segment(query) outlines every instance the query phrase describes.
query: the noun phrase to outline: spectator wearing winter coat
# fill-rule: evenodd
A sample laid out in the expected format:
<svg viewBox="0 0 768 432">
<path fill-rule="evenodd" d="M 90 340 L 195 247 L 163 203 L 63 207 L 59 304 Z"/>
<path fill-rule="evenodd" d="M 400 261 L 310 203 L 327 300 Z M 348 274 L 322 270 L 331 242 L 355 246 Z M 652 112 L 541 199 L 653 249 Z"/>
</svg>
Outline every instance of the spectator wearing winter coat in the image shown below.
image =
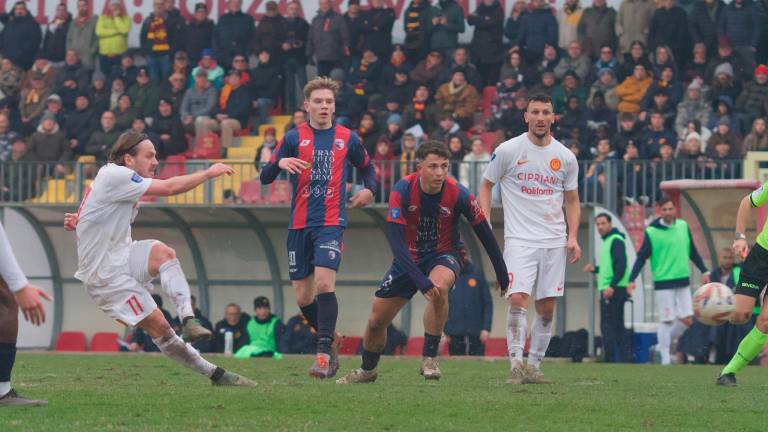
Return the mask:
<svg viewBox="0 0 768 432">
<path fill-rule="evenodd" d="M 77 0 L 77 14 L 69 26 L 66 35 L 66 50 L 72 50 L 76 51 L 85 68 L 93 70 L 95 67 L 95 59 L 98 52 L 98 39 L 95 32 L 98 15 L 93 15 L 90 11 L 90 3 L 86 0 Z"/>
<path fill-rule="evenodd" d="M 133 121 L 137 118 L 144 118 L 139 115 L 139 111 L 133 106 L 132 99 L 129 95 L 124 93 L 119 96 L 117 105 L 113 110 L 115 121 L 115 129 L 121 133 L 131 128 Z"/>
<path fill-rule="evenodd" d="M 249 84 L 251 93 L 250 95 L 258 114 L 258 124 L 254 124 L 254 128 L 258 128 L 259 125 L 268 123 L 268 113 L 269 109 L 276 104 L 280 96 L 280 92 L 282 88 L 282 80 L 281 69 L 276 59 L 271 58 L 270 53 L 266 48 L 262 48 L 258 54 L 259 64 L 251 72 L 251 80 Z"/>
<path fill-rule="evenodd" d="M 746 63 L 740 54 L 734 51 L 733 46 L 729 37 L 723 35 L 718 38 L 718 46 L 717 55 L 710 60 L 707 66 L 705 74 L 705 82 L 711 82 L 715 75 L 715 70 L 721 65 L 725 63 L 729 63 L 733 71 L 733 76 L 739 80 L 747 81 L 751 79 L 754 69 L 747 69 Z"/>
<path fill-rule="evenodd" d="M 484 0 L 478 6 L 474 14 L 469 15 L 467 19 L 469 25 L 475 27 L 473 37 L 470 45 L 473 61 L 477 66 L 482 77 L 482 87 L 495 85 L 498 81 L 499 75 L 499 69 L 503 61 L 504 52 L 503 48 L 502 31 L 504 16 L 504 11 L 497 0 Z"/>
<path fill-rule="evenodd" d="M 562 79 L 567 71 L 572 71 L 576 73 L 581 81 L 584 82 L 592 73 L 592 63 L 587 55 L 583 53 L 581 45 L 578 41 L 573 41 L 568 46 L 568 55 L 561 58 L 554 70 L 555 75 L 558 79 Z"/>
<path fill-rule="evenodd" d="M 720 119 L 712 135 L 707 142 L 707 146 L 706 153 L 708 157 L 716 157 L 716 147 L 723 143 L 727 144 L 730 148 L 729 155 L 731 159 L 740 159 L 743 157 L 741 141 L 737 133 L 731 130 L 730 125 L 727 119 Z"/>
<path fill-rule="evenodd" d="M 603 68 L 598 71 L 598 79 L 593 84 L 590 89 L 587 104 L 591 105 L 595 94 L 598 92 L 602 93 L 607 107 L 612 110 L 617 110 L 619 99 L 617 96 L 615 91 L 617 84 L 614 71 L 608 68 Z"/>
<path fill-rule="evenodd" d="M 619 98 L 619 103 L 616 109 L 621 113 L 629 113 L 636 114 L 640 112 L 641 104 L 647 90 L 652 85 L 653 80 L 643 64 L 637 64 L 632 75 L 628 77 L 620 84 L 616 88 L 616 94 Z"/>
<path fill-rule="evenodd" d="M 215 29 L 215 24 L 209 17 L 209 11 L 205 2 L 195 3 L 194 14 L 185 24 L 181 30 L 181 37 L 177 38 L 179 43 L 179 49 L 187 53 L 189 64 L 196 65 L 201 58 L 203 49 L 211 49 L 213 46 L 213 37 Z"/>
<path fill-rule="evenodd" d="M 532 10 L 521 18 L 517 41 L 513 44 L 519 47 L 522 51 L 527 63 L 532 64 L 537 62 L 542 58 L 542 54 L 546 45 L 550 45 L 554 47 L 558 45 L 558 24 L 549 5 L 543 0 L 532 0 Z"/>
<path fill-rule="evenodd" d="M 616 26 L 615 30 L 618 38 L 619 53 L 624 54 L 628 54 L 634 42 L 639 41 L 644 45 L 646 44 L 651 20 L 656 9 L 655 0 L 622 0 L 616 19 Z"/>
<path fill-rule="evenodd" d="M 699 42 L 694 45 L 692 59 L 684 66 L 681 77 L 683 83 L 689 83 L 698 78 L 703 81 L 705 77 L 708 64 L 707 49 L 703 42 Z"/>
<path fill-rule="evenodd" d="M 438 84 L 441 85 L 452 80 L 453 71 L 457 68 L 462 68 L 465 72 L 466 79 L 471 84 L 479 91 L 483 88 L 484 84 L 483 76 L 480 73 L 475 65 L 470 62 L 470 55 L 467 48 L 460 47 L 453 51 L 452 59 L 450 63 L 447 67 L 442 68 L 438 77 Z M 494 83 L 494 84 L 498 81 L 498 77 Z"/>
<path fill-rule="evenodd" d="M 224 318 L 215 324 L 214 331 L 214 352 L 224 353 L 225 349 L 225 333 L 230 332 L 233 336 L 233 352 L 237 351 L 241 348 L 249 343 L 248 333 L 247 335 L 246 327 L 251 318 L 247 313 L 242 312 L 240 306 L 234 303 L 230 303 L 225 307 Z"/>
<path fill-rule="evenodd" d="M 116 140 L 122 132 L 115 128 L 115 115 L 110 111 L 105 111 L 101 116 L 100 124 L 101 126 L 99 129 L 92 133 L 86 145 L 84 154 L 95 156 L 97 161 L 103 162 L 107 160 L 110 152 Z"/>
<path fill-rule="evenodd" d="M 171 155 L 178 154 L 187 151 L 187 142 L 185 138 L 182 125 L 178 115 L 174 110 L 170 100 L 162 99 L 158 102 L 157 113 L 152 124 L 153 131 L 159 135 L 159 142 L 155 143 L 157 147 L 157 159 L 164 159 Z"/>
<path fill-rule="evenodd" d="M 513 75 L 518 82 L 526 87 L 531 87 L 538 83 L 539 77 L 536 71 L 526 66 L 523 62 L 522 56 L 518 50 L 512 49 L 508 54 L 504 63 L 502 64 L 500 74 L 501 77 Z"/>
<path fill-rule="evenodd" d="M 8 116 L 4 114 L 0 114 L 0 162 L 3 162 L 11 160 L 12 147 L 15 141 L 20 138 L 19 134 L 10 129 L 10 120 Z"/>
<path fill-rule="evenodd" d="M 227 148 L 232 146 L 235 131 L 243 128 L 247 124 L 252 101 L 250 94 L 250 89 L 246 86 L 241 84 L 240 75 L 237 71 L 231 71 L 227 76 L 227 83 L 222 89 L 219 96 L 217 113 L 213 119 L 205 121 L 205 127 L 206 131 L 221 131 L 221 140 L 222 146 Z"/>
<path fill-rule="evenodd" d="M 648 46 L 651 51 L 655 51 L 656 47 L 663 45 L 669 46 L 679 66 L 684 65 L 690 56 L 691 45 L 688 22 L 686 12 L 680 7 L 675 5 L 675 0 L 661 0 L 660 6 L 654 13 L 650 24 L 648 38 Z"/>
<path fill-rule="evenodd" d="M 254 52 L 258 55 L 259 52 L 265 49 L 269 52 L 271 58 L 275 64 L 279 65 L 281 58 L 281 44 L 284 38 L 285 19 L 278 11 L 277 3 L 269 0 L 266 4 L 265 12 L 258 24 L 255 31 Z"/>
<path fill-rule="evenodd" d="M 68 140 L 56 121 L 55 116 L 51 114 L 46 114 L 42 118 L 38 127 L 27 142 L 28 150 L 31 160 L 45 162 L 68 162 L 73 160 L 73 152 Z M 63 165 L 58 165 L 56 170 L 61 173 L 65 172 Z"/>
<path fill-rule="evenodd" d="M 309 323 L 303 315 L 300 313 L 289 319 L 285 325 L 285 329 L 279 342 L 279 352 L 286 354 L 315 354 L 317 346 L 317 335 L 316 331 Z"/>
<path fill-rule="evenodd" d="M 0 51 L 3 58 L 8 58 L 15 64 L 26 70 L 30 68 L 40 45 L 42 37 L 42 33 L 39 25 L 35 19 L 30 14 L 26 7 L 26 3 L 22 1 L 17 1 L 13 6 L 12 12 L 8 19 L 0 36 L 2 49 Z"/>
<path fill-rule="evenodd" d="M 156 111 L 159 98 L 159 86 L 153 82 L 150 77 L 149 70 L 145 67 L 141 67 L 138 72 L 135 84 L 129 87 L 126 92 L 131 98 L 132 104 L 138 111 L 138 115 L 144 118 L 153 117 Z"/>
<path fill-rule="evenodd" d="M 739 96 L 741 94 L 742 86 L 740 81 L 735 79 L 733 69 L 729 63 L 722 63 L 715 70 L 714 77 L 711 83 L 711 97 L 713 110 L 717 110 L 717 105 L 719 102 L 721 96 L 727 96 L 729 99 L 729 107 L 732 112 L 733 103 Z"/>
<path fill-rule="evenodd" d="M 454 0 L 438 0 L 437 4 L 432 7 L 431 15 L 432 23 L 430 41 L 430 49 L 442 52 L 445 58 L 451 57 L 453 51 L 458 45 L 458 36 L 465 31 L 465 26 L 464 13 L 460 5 Z"/>
<path fill-rule="evenodd" d="M 515 45 L 517 41 L 522 17 L 527 14 L 527 5 L 525 0 L 516 0 L 514 3 L 509 16 L 505 22 L 504 27 L 504 36 L 511 45 Z"/>
<path fill-rule="evenodd" d="M 606 5 L 606 0 L 593 0 L 593 6 L 585 9 L 578 26 L 578 40 L 580 41 L 585 53 L 594 59 L 599 58 L 601 48 L 605 46 L 615 49 L 617 45 L 617 40 L 615 31 L 617 14 L 615 9 Z"/>
<path fill-rule="evenodd" d="M 286 112 L 292 112 L 300 105 L 303 99 L 303 95 L 297 93 L 296 88 L 303 89 L 307 82 L 306 66 L 307 62 L 306 46 L 309 29 L 309 24 L 299 14 L 299 3 L 291 2 L 286 7 L 286 14 L 285 27 L 283 33 L 284 38 L 281 45 L 283 64 L 283 74 L 285 89 L 285 106 Z"/>
<path fill-rule="evenodd" d="M 19 110 L 21 117 L 22 124 L 27 126 L 30 120 L 41 114 L 45 110 L 48 97 L 52 94 L 52 88 L 46 84 L 43 74 L 36 71 L 30 78 L 31 84 L 29 88 L 22 91 L 19 103 Z M 37 126 L 31 125 L 32 131 Z"/>
<path fill-rule="evenodd" d="M 226 13 L 219 17 L 218 21 L 214 29 L 212 39 L 212 47 L 217 56 L 218 63 L 225 65 L 231 64 L 232 57 L 235 55 L 249 52 L 250 45 L 254 37 L 254 19 L 249 15 L 241 12 L 242 0 L 228 0 Z"/>
<path fill-rule="evenodd" d="M 583 14 L 583 10 L 578 0 L 566 0 L 561 9 L 557 10 L 556 17 L 558 24 L 558 47 L 563 50 L 567 50 L 568 46 L 570 42 L 578 40 L 578 27 Z"/>
<path fill-rule="evenodd" d="M 553 108 L 556 114 L 563 114 L 565 111 L 568 104 L 568 99 L 572 96 L 576 96 L 579 100 L 582 106 L 583 106 L 586 101 L 588 96 L 587 89 L 581 85 L 581 81 L 578 76 L 574 71 L 567 71 L 562 81 L 559 85 L 555 86 L 552 92 Z"/>
<path fill-rule="evenodd" d="M 445 334 L 450 338 L 449 347 L 449 355 L 465 355 L 480 356 L 484 355 L 484 343 L 488 339 L 491 328 L 493 311 L 491 295 L 488 285 L 481 273 L 475 265 L 465 258 L 461 273 L 457 279 L 455 287 L 449 294 L 449 301 L 454 307 L 449 312 L 445 327 Z"/>
<path fill-rule="evenodd" d="M 435 129 L 437 121 L 437 108 L 435 104 L 430 101 L 430 90 L 425 84 L 417 86 L 412 100 L 403 108 L 402 123 L 402 129 L 407 130 L 414 126 L 419 125 L 423 131 L 429 134 Z"/>
<path fill-rule="evenodd" d="M 90 106 L 90 102 L 85 91 L 81 90 L 76 97 L 74 109 L 67 113 L 64 131 L 74 152 L 79 155 L 84 153 L 86 144 L 92 133 L 98 126 L 98 113 Z"/>
<path fill-rule="evenodd" d="M 474 114 L 477 109 L 477 105 L 479 101 L 479 95 L 476 89 L 472 85 L 467 82 L 464 70 L 460 68 L 454 71 L 452 80 L 439 88 L 435 96 L 435 103 L 442 112 L 450 113 L 463 130 L 468 130 L 474 122 Z"/>
<path fill-rule="evenodd" d="M 718 25 L 726 4 L 721 0 L 703 0 L 695 3 L 689 17 L 690 32 L 693 43 L 703 43 L 706 47 L 708 56 L 715 56 L 717 49 Z"/>
<path fill-rule="evenodd" d="M 361 12 L 360 0 L 348 0 L 348 10 L 342 15 L 346 24 L 349 36 L 349 53 L 342 63 L 342 67 L 345 69 L 352 63 L 358 60 L 362 52 L 362 29 L 364 25 L 364 18 Z"/>
<path fill-rule="evenodd" d="M 736 110 L 746 115 L 748 124 L 758 117 L 764 117 L 768 115 L 768 66 L 764 65 L 760 65 L 755 68 L 754 75 L 754 80 L 750 81 L 745 84 L 741 93 L 736 101 Z"/>
<path fill-rule="evenodd" d="M 171 24 L 170 16 L 163 0 L 154 0 L 154 10 L 143 22 L 140 32 L 140 39 L 141 49 L 146 59 L 151 79 L 156 83 L 162 82 L 171 74 L 171 57 L 172 49 L 180 35 L 176 33 L 176 29 Z"/>
<path fill-rule="evenodd" d="M 624 55 L 622 60 L 618 67 L 616 78 L 618 82 L 622 82 L 634 73 L 634 69 L 636 65 L 641 64 L 649 73 L 652 69 L 652 65 L 648 59 L 648 56 L 643 43 L 639 41 L 635 41 L 630 48 L 630 52 Z"/>
<path fill-rule="evenodd" d="M 684 100 L 677 105 L 677 115 L 675 121 L 675 130 L 681 139 L 688 133 L 688 124 L 694 120 L 698 120 L 700 124 L 704 125 L 708 124 L 711 111 L 710 105 L 702 99 L 702 88 L 700 80 L 694 80 L 688 87 Z"/>
<path fill-rule="evenodd" d="M 735 49 L 745 61 L 747 70 L 752 70 L 755 66 L 755 56 L 756 48 L 760 42 L 763 15 L 753 0 L 733 0 L 724 8 L 718 24 L 718 34 L 727 36 L 731 41 Z"/>
<path fill-rule="evenodd" d="M 217 94 L 216 90 L 207 79 L 207 73 L 201 69 L 195 76 L 193 87 L 187 90 L 182 100 L 180 111 L 181 120 L 184 128 L 187 133 L 193 133 L 197 136 L 200 136 L 204 130 L 205 122 L 211 119 L 216 112 Z"/>
<path fill-rule="evenodd" d="M 345 18 L 332 9 L 330 0 L 319 0 L 319 8 L 317 14 L 312 20 L 309 31 L 307 46 L 307 55 L 310 60 L 314 59 L 317 65 L 317 76 L 329 76 L 331 71 L 340 66 L 345 57 L 349 55 L 349 32 Z"/>
<path fill-rule="evenodd" d="M 131 19 L 126 13 L 120 0 L 109 0 L 109 4 L 102 15 L 98 17 L 95 32 L 98 39 L 99 47 L 99 53 L 100 71 L 106 75 L 110 75 L 113 69 L 119 67 L 120 63 L 121 55 L 128 50 L 128 37 L 131 27 Z"/>
<path fill-rule="evenodd" d="M 439 78 L 445 67 L 442 54 L 436 50 L 432 50 L 425 59 L 420 61 L 409 73 L 409 77 L 413 85 L 426 85 L 431 90 L 435 90 L 439 85 Z"/>
<path fill-rule="evenodd" d="M 383 59 L 389 59 L 392 52 L 392 30 L 396 20 L 394 8 L 387 7 L 384 0 L 371 0 L 369 3 L 370 8 L 362 13 L 363 20 L 361 30 L 363 40 L 362 49 L 369 49 L 375 53 L 378 58 Z"/>
<path fill-rule="evenodd" d="M 765 118 L 756 118 L 753 122 L 751 132 L 744 138 L 743 144 L 745 151 L 768 151 L 768 134 L 766 131 L 766 122 Z"/>
<path fill-rule="evenodd" d="M 55 16 L 48 22 L 43 39 L 42 54 L 50 61 L 54 63 L 63 63 L 66 49 L 66 37 L 72 18 L 71 14 L 67 10 L 66 4 L 60 4 L 56 6 Z"/>
<path fill-rule="evenodd" d="M 405 35 L 403 46 L 407 58 L 414 63 L 418 62 L 426 56 L 429 50 L 430 37 L 432 26 L 432 8 L 428 0 L 412 0 L 403 15 L 403 24 Z"/>
</svg>

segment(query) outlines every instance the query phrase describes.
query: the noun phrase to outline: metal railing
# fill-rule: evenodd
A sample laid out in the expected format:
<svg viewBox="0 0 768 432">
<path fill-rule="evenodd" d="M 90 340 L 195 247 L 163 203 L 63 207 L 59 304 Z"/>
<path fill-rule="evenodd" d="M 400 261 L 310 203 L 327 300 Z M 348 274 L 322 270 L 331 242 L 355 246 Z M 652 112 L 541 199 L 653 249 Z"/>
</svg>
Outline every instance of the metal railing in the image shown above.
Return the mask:
<svg viewBox="0 0 768 432">
<path fill-rule="evenodd" d="M 713 162 L 685 161 L 608 160 L 604 161 L 580 161 L 579 166 L 579 193 L 582 203 L 595 204 L 615 211 L 626 202 L 636 202 L 653 205 L 661 196 L 660 183 L 666 180 L 689 179 L 733 179 L 742 177 L 743 161 L 739 160 Z M 0 164 L 0 203 L 32 205 L 77 205 L 96 175 L 100 166 L 96 163 L 60 162 L 8 162 Z M 291 185 L 284 172 L 272 185 L 261 185 L 258 178 L 259 168 L 247 161 L 225 161 L 235 168 L 234 175 L 212 180 L 193 190 L 177 196 L 164 198 L 145 197 L 142 201 L 148 204 L 193 206 L 228 205 L 290 205 Z M 386 205 L 394 183 L 416 170 L 415 162 L 373 161 L 379 189 L 375 198 L 376 205 Z M 451 175 L 470 189 L 473 193 L 477 193 L 488 162 L 458 162 L 451 165 Z M 214 162 L 193 160 L 182 163 L 163 163 L 159 168 L 156 177 L 165 178 L 194 172 L 208 168 Z M 362 186 L 359 171 L 351 167 L 347 194 L 353 194 Z M 496 187 L 493 195 L 495 204 L 500 202 L 500 193 Z"/>
</svg>

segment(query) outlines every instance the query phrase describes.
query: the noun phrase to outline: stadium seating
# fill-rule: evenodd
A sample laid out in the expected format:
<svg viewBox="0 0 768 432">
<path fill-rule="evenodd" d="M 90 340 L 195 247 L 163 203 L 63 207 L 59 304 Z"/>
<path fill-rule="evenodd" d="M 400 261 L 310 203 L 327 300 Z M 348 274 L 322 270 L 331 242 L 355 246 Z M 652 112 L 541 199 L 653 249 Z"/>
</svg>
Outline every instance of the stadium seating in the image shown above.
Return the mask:
<svg viewBox="0 0 768 432">
<path fill-rule="evenodd" d="M 424 337 L 410 337 L 408 340 L 405 351 L 405 356 L 421 356 L 423 348 L 424 342 Z"/>
<path fill-rule="evenodd" d="M 90 347 L 89 351 L 94 352 L 118 352 L 119 350 L 118 342 L 117 341 L 119 336 L 117 333 L 109 332 L 99 332 L 92 335 Z"/>
<path fill-rule="evenodd" d="M 193 147 L 188 150 L 187 156 L 194 159 L 216 159 L 221 157 L 222 147 L 219 135 L 210 133 L 197 137 Z"/>
<path fill-rule="evenodd" d="M 485 356 L 494 357 L 507 357 L 508 353 L 507 342 L 505 338 L 488 338 L 485 343 Z"/>
<path fill-rule="evenodd" d="M 263 137 L 266 129 L 270 128 L 274 128 L 276 132 L 275 136 L 278 141 L 284 136 L 284 132 L 282 128 L 280 128 L 273 124 L 263 124 L 259 126 L 259 136 Z"/>
<path fill-rule="evenodd" d="M 233 147 L 227 149 L 227 158 L 231 160 L 243 160 L 252 161 L 255 159 L 257 148 L 255 147 L 243 147 L 241 143 L 241 147 Z"/>
<path fill-rule="evenodd" d="M 42 182 L 43 191 L 40 195 L 29 200 L 33 203 L 44 204 L 53 204 L 76 203 L 76 200 L 74 196 L 68 193 L 68 187 L 73 186 L 64 179 L 58 179 L 50 178 Z"/>
<path fill-rule="evenodd" d="M 240 191 L 240 197 L 242 202 L 248 204 L 259 204 L 263 202 L 263 199 L 261 195 L 261 190 L 262 186 L 259 180 L 246 181 L 242 183 Z"/>
<path fill-rule="evenodd" d="M 55 351 L 64 352 L 82 352 L 86 351 L 86 345 L 87 345 L 85 332 L 75 332 L 61 331 L 58 336 L 55 347 Z"/>
<path fill-rule="evenodd" d="M 246 137 L 241 137 L 239 140 L 239 148 L 257 148 L 261 146 L 263 142 L 263 136 L 248 136 Z"/>
<path fill-rule="evenodd" d="M 340 349 L 340 354 L 347 355 L 352 355 L 356 354 L 362 342 L 362 337 L 354 337 L 348 336 L 343 338 Z"/>
<path fill-rule="evenodd" d="M 491 106 L 497 92 L 495 86 L 486 86 L 483 90 L 481 107 L 484 118 L 489 118 L 492 113 Z"/>
<path fill-rule="evenodd" d="M 291 183 L 287 180 L 277 180 L 271 184 L 269 188 L 269 192 L 266 197 L 265 202 L 268 204 L 286 204 L 291 202 Z"/>
</svg>

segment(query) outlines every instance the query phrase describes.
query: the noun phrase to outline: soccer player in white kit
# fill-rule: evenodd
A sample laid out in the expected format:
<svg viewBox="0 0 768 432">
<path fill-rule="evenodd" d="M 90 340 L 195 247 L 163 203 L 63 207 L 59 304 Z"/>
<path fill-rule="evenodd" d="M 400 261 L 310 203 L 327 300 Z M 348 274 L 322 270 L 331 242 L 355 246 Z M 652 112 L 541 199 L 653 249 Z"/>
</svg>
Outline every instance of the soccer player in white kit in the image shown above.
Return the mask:
<svg viewBox="0 0 768 432">
<path fill-rule="evenodd" d="M 138 201 L 143 196 L 168 196 L 180 194 L 193 189 L 208 180 L 233 172 L 231 167 L 218 163 L 203 171 L 164 180 L 152 178 L 158 166 L 154 144 L 143 134 L 128 130 L 118 138 L 111 152 L 108 164 L 100 169 L 90 188 L 86 192 L 77 214 L 65 214 L 64 228 L 69 231 L 77 230 L 78 268 L 75 277 L 83 282 L 88 292 L 102 311 L 121 323 L 142 328 L 165 355 L 187 367 L 210 378 L 214 385 L 255 386 L 252 381 L 216 366 L 201 357 L 198 351 L 175 334 L 150 295 L 153 279 L 159 276 L 164 291 L 171 300 L 183 322 L 183 333 L 188 342 L 212 336 L 195 318 L 191 304 L 189 286 L 173 249 L 156 240 L 133 241 L 131 237 L 131 225 L 138 212 Z"/>
<path fill-rule="evenodd" d="M 566 253 L 570 254 L 570 263 L 578 262 L 581 252 L 577 239 L 580 216 L 580 205 L 577 188 L 578 164 L 572 152 L 551 136 L 551 127 L 555 119 L 551 97 L 544 95 L 534 95 L 529 99 L 525 119 L 529 126 L 528 132 L 503 143 L 496 149 L 486 170 L 479 194 L 479 200 L 485 214 L 491 215 L 491 191 L 495 184 L 500 184 L 504 219 L 504 259 L 509 272 L 510 284 L 505 294 L 509 305 L 507 320 L 507 341 L 511 365 L 510 384 L 540 384 L 551 383 L 539 370 L 552 334 L 552 323 L 556 301 L 564 292 Z M 523 356 L 527 325 L 527 308 L 535 287 L 535 315 L 532 325 L 528 364 L 524 367 Z"/>
</svg>

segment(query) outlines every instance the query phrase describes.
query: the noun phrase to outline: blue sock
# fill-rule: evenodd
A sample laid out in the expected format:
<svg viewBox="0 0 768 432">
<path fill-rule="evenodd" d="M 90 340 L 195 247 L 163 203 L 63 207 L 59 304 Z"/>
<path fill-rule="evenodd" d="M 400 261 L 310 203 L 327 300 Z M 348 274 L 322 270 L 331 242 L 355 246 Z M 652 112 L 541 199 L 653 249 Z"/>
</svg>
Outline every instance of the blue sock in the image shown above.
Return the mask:
<svg viewBox="0 0 768 432">
<path fill-rule="evenodd" d="M 338 314 L 338 304 L 336 296 L 334 292 L 318 294 L 316 299 L 318 306 L 318 325 L 317 329 L 318 341 L 318 353 L 330 354 L 331 350 L 331 344 L 333 341 Z"/>
<path fill-rule="evenodd" d="M 11 376 L 11 372 L 15 361 L 16 351 L 16 343 L 0 343 L 0 382 L 10 382 Z"/>
<path fill-rule="evenodd" d="M 425 357 L 437 357 L 438 352 L 439 344 L 441 337 L 438 335 L 431 335 L 425 332 L 424 337 L 424 344 L 422 354 Z"/>
<path fill-rule="evenodd" d="M 316 298 L 311 304 L 304 306 L 300 306 L 301 313 L 307 321 L 310 326 L 317 331 L 318 323 L 318 302 Z"/>
</svg>

